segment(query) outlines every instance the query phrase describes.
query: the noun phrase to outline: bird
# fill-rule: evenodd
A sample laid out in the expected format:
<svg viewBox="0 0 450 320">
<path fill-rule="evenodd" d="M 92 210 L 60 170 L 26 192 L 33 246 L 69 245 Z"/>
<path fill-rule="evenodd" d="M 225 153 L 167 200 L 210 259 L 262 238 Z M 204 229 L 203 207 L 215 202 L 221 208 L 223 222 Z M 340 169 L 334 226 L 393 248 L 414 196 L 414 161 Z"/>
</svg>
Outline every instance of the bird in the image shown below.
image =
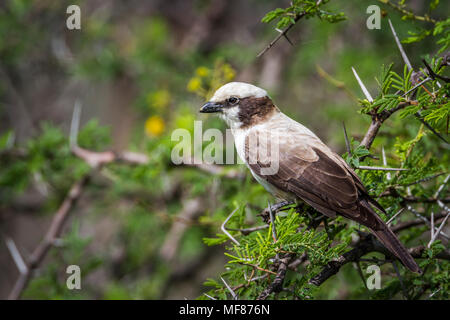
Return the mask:
<svg viewBox="0 0 450 320">
<path fill-rule="evenodd" d="M 233 135 L 236 151 L 257 181 L 278 200 L 293 202 L 304 201 L 325 216 L 332 218 L 341 216 L 365 226 L 375 235 L 384 246 L 400 260 L 405 267 L 414 272 L 421 273 L 420 269 L 413 257 L 377 213 L 374 208 L 386 213 L 384 208 L 370 196 L 362 181 L 341 156 L 334 152 L 315 134 L 308 128 L 284 114 L 274 103 L 265 90 L 251 84 L 242 82 L 230 82 L 217 89 L 210 100 L 199 109 L 200 113 L 217 113 L 228 125 Z"/>
</svg>

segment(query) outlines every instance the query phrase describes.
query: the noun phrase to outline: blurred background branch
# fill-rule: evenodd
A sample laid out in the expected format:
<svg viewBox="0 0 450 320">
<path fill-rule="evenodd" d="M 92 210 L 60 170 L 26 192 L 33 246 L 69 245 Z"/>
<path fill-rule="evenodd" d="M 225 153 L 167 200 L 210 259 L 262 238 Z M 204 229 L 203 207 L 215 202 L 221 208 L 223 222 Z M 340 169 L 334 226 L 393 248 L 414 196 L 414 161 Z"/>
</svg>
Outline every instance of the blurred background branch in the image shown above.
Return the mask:
<svg viewBox="0 0 450 320">
<path fill-rule="evenodd" d="M 421 298 L 448 299 L 448 284 L 444 278 L 448 265 L 448 111 L 448 3 L 441 1 L 379 1 L 381 29 L 366 29 L 368 1 L 341 2 L 337 1 L 183 1 L 29 1 L 13 0 L 0 3 L 0 231 L 5 241 L 0 242 L 0 297 L 42 299 L 118 299 L 247 298 L 314 299 Z M 423 276 L 411 275 L 398 266 L 400 279 L 382 248 L 342 220 L 327 221 L 306 205 L 274 208 L 272 221 L 264 207 L 273 200 L 242 166 L 191 162 L 176 166 L 171 160 L 171 152 L 177 143 L 170 138 L 174 129 L 183 129 L 195 136 L 194 120 L 202 120 L 202 130 L 226 127 L 219 119 L 198 114 L 198 109 L 221 84 L 234 80 L 254 83 L 266 89 L 284 112 L 309 127 L 348 161 L 389 214 L 382 216 L 401 237 L 425 271 Z M 360 272 L 375 261 L 382 267 L 384 288 L 379 291 L 369 291 L 361 281 Z M 76 263 L 82 270 L 82 290 L 67 290 L 65 268 Z M 78 4 L 81 9 L 81 30 L 67 30 L 65 22 L 67 5 Z M 214 152 L 237 161 L 233 145 L 225 143 Z M 237 242 L 233 242 L 220 228 L 233 211 L 224 228 Z M 216 142 L 204 141 L 203 151 Z M 346 125 L 345 135 L 341 135 L 343 121 Z M 309 285 L 315 278 L 321 286 Z M 407 54 L 408 64 L 399 52 Z M 354 80 L 353 67 L 360 81 Z"/>
</svg>

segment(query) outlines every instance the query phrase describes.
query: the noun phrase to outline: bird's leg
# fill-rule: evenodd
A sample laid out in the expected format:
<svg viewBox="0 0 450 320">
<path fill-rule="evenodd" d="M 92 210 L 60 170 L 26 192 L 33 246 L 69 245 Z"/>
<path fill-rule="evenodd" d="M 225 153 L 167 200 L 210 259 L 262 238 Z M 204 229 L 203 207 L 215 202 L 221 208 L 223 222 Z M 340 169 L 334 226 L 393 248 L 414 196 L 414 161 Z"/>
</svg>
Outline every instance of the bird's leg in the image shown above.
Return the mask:
<svg viewBox="0 0 450 320">
<path fill-rule="evenodd" d="M 272 234 L 274 242 L 277 242 L 277 237 L 275 225 L 275 215 L 272 209 L 272 207 L 270 203 L 270 201 L 268 201 L 268 205 L 270 221 L 272 226 Z M 278 253 L 276 257 L 277 259 L 278 257 Z"/>
<path fill-rule="evenodd" d="M 277 212 L 282 211 L 280 210 L 284 208 L 285 207 L 296 203 L 292 201 L 281 201 L 271 206 L 271 210 L 276 213 Z"/>
<path fill-rule="evenodd" d="M 290 201 L 282 201 L 272 205 L 268 204 L 270 205 L 262 211 L 259 215 L 260 215 L 265 223 L 269 223 L 270 221 L 270 211 L 272 211 L 274 215 L 283 209 L 285 207 L 293 204 L 296 202 Z"/>
</svg>

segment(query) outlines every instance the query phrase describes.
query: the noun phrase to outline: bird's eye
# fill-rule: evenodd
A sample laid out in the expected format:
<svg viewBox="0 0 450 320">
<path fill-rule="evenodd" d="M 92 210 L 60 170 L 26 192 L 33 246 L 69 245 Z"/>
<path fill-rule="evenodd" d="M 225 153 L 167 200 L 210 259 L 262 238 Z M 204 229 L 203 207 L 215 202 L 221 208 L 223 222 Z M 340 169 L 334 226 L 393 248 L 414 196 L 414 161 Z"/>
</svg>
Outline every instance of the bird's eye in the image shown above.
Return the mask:
<svg viewBox="0 0 450 320">
<path fill-rule="evenodd" d="M 230 97 L 228 100 L 229 103 L 234 105 L 235 104 L 239 101 L 239 99 L 235 97 Z"/>
</svg>

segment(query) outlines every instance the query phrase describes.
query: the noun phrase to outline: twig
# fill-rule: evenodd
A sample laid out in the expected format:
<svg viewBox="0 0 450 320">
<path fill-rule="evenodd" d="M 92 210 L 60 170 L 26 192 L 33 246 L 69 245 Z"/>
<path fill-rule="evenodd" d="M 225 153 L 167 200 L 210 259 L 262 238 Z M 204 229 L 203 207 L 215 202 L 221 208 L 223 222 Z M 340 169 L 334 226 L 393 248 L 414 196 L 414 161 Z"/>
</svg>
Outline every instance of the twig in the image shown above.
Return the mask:
<svg viewBox="0 0 450 320">
<path fill-rule="evenodd" d="M 404 222 L 399 223 L 392 227 L 391 230 L 396 233 L 409 228 L 422 225 L 427 223 L 422 219 L 417 219 L 419 220 L 412 220 Z M 441 213 L 439 214 L 435 214 L 434 217 L 434 221 L 437 222 L 445 217 L 445 214 Z"/>
<path fill-rule="evenodd" d="M 266 273 L 269 274 L 269 273 L 272 274 L 276 275 L 276 273 L 270 270 L 262 268 L 257 265 L 249 263 L 246 263 L 241 261 L 237 263 L 240 263 L 238 264 L 249 266 Z"/>
<path fill-rule="evenodd" d="M 319 286 L 328 279 L 332 276 L 339 272 L 340 268 L 346 264 L 350 262 L 356 262 L 364 255 L 373 250 L 373 242 L 366 240 L 360 240 L 355 248 L 345 253 L 336 259 L 331 261 L 324 267 L 320 273 L 311 279 L 310 279 L 309 283 L 314 285 Z M 370 235 L 365 239 L 373 239 Z"/>
<path fill-rule="evenodd" d="M 227 289 L 228 289 L 232 296 L 234 300 L 238 300 L 238 296 L 237 295 L 224 279 L 221 277 L 220 277 L 222 281 L 225 285 Z"/>
<path fill-rule="evenodd" d="M 399 103 L 396 107 L 389 110 L 384 110 L 379 114 L 371 112 L 372 121 L 368 129 L 361 142 L 361 146 L 363 146 L 367 149 L 371 149 L 370 148 L 383 122 L 388 118 L 394 113 L 399 110 L 407 106 L 417 102 L 411 101 L 406 101 Z M 369 102 L 373 102 L 373 99 L 366 87 L 359 77 L 355 69 L 352 66 L 352 70 L 366 98 Z"/>
<path fill-rule="evenodd" d="M 431 298 L 442 289 L 440 288 L 437 289 L 437 290 L 430 294 L 428 298 L 430 299 Z"/>
<path fill-rule="evenodd" d="M 449 142 L 440 134 L 427 122 L 424 120 L 422 115 L 420 111 L 418 111 L 413 115 L 424 125 L 435 135 L 441 140 L 447 144 L 449 144 Z"/>
<path fill-rule="evenodd" d="M 293 45 L 289 38 L 287 36 L 288 31 L 303 17 L 306 15 L 306 12 L 301 12 L 303 13 L 298 13 L 294 18 L 294 22 L 284 29 L 285 30 L 275 29 L 275 30 L 279 32 L 279 35 L 273 40 L 269 43 L 269 45 L 264 48 L 257 56 L 257 58 L 261 57 L 264 54 L 271 48 L 283 37 L 292 45 Z M 318 0 L 315 5 L 318 6 L 321 4 L 322 0 Z"/>
<path fill-rule="evenodd" d="M 237 245 L 240 246 L 240 243 L 226 230 L 225 226 L 226 224 L 238 209 L 237 207 L 225 220 L 221 226 L 221 230 Z"/>
<path fill-rule="evenodd" d="M 384 246 L 370 234 L 367 234 L 358 241 L 353 249 L 345 253 L 335 260 L 329 262 L 319 273 L 308 282 L 316 286 L 320 286 L 322 284 L 328 279 L 339 272 L 340 268 L 348 263 L 353 262 L 360 261 L 362 256 L 371 252 L 380 252 L 384 254 L 388 254 Z M 426 249 L 424 246 L 419 246 L 408 249 L 408 251 L 414 259 L 423 258 L 423 254 Z M 439 259 L 450 260 L 450 250 L 444 250 L 435 256 Z"/>
<path fill-rule="evenodd" d="M 430 66 L 426 61 L 425 59 L 422 59 L 422 61 L 424 64 L 428 72 L 430 77 L 433 79 L 438 78 L 446 82 L 446 83 L 450 82 L 450 78 L 443 76 L 440 75 L 435 73 Z M 438 84 L 440 83 L 438 82 L 437 82 Z M 441 87 L 440 84 L 439 87 Z M 441 67 L 443 66 L 442 64 Z"/>
<path fill-rule="evenodd" d="M 212 300 L 217 300 L 217 299 L 205 293 L 204 294 L 204 295 Z"/>
<path fill-rule="evenodd" d="M 194 167 L 203 171 L 207 173 L 219 176 L 222 176 L 231 179 L 241 179 L 245 177 L 244 173 L 238 170 L 232 169 L 227 169 L 223 166 L 222 166 L 215 164 L 199 163 L 193 159 L 190 160 L 185 163 L 183 163 L 184 165 Z"/>
<path fill-rule="evenodd" d="M 351 156 L 351 148 L 347 133 L 346 129 L 345 124 L 346 123 L 342 122 L 343 125 L 344 135 L 346 145 L 346 149 L 349 156 Z"/>
<path fill-rule="evenodd" d="M 72 150 L 76 147 L 78 146 L 77 140 L 77 136 L 78 136 L 80 122 L 81 112 L 82 107 L 80 101 L 76 100 L 74 107 L 73 114 L 71 122 L 70 132 L 69 141 L 70 147 Z"/>
<path fill-rule="evenodd" d="M 386 171 L 407 171 L 410 169 L 400 168 L 387 168 L 383 167 L 369 166 L 360 166 L 355 169 L 367 170 L 371 170 Z"/>
<path fill-rule="evenodd" d="M 438 197 L 440 193 L 443 189 L 446 184 L 448 183 L 450 177 L 450 173 L 444 180 L 443 182 L 438 189 L 434 195 L 434 198 L 438 198 Z"/>
<path fill-rule="evenodd" d="M 389 24 L 394 37 L 395 41 L 400 52 L 402 56 L 404 62 L 407 66 L 409 70 L 411 70 L 413 69 L 411 64 L 403 48 L 394 28 L 390 19 L 388 19 Z"/>
<path fill-rule="evenodd" d="M 446 223 L 450 215 L 450 212 L 448 212 L 438 229 L 436 231 L 432 231 L 432 237 L 430 241 L 427 246 L 429 248 L 430 248 L 432 244 L 436 239 L 439 234 L 440 234 L 442 229 Z M 434 222 L 433 222 L 431 231 L 432 230 L 434 230 Z"/>
<path fill-rule="evenodd" d="M 387 162 L 384 146 L 382 146 L 382 156 L 383 164 L 386 168 L 387 165 Z M 386 174 L 386 178 L 388 181 L 391 180 L 391 174 L 389 172 Z"/>
<path fill-rule="evenodd" d="M 413 208 L 412 207 L 411 205 L 407 204 L 407 209 L 415 215 L 424 222 L 427 226 L 431 228 L 431 225 L 430 221 L 429 221 Z M 449 240 L 449 236 L 442 231 L 436 234 L 440 234 L 448 240 Z"/>
<path fill-rule="evenodd" d="M 372 103 L 374 101 L 368 90 L 362 81 L 359 77 L 353 66 L 352 68 L 351 68 L 357 81 L 363 92 L 367 100 Z"/>
<path fill-rule="evenodd" d="M 411 186 L 419 183 L 426 182 L 442 175 L 446 173 L 444 172 L 443 172 L 427 177 L 421 179 L 416 181 L 409 184 L 403 185 L 406 186 Z"/>
<path fill-rule="evenodd" d="M 64 200 L 53 217 L 51 224 L 44 237 L 32 253 L 27 263 L 25 272 L 21 272 L 8 298 L 14 300 L 19 298 L 26 287 L 33 274 L 34 270 L 39 267 L 50 249 L 54 244 L 57 238 L 59 238 L 65 221 L 72 210 L 76 202 L 81 196 L 83 191 L 91 176 L 95 170 L 90 171 L 73 184 Z M 148 162 L 147 156 L 130 152 L 125 152 L 121 154 L 116 154 L 110 151 L 104 152 L 95 152 L 84 149 L 78 146 L 77 140 L 81 111 L 81 107 L 79 103 L 75 103 L 74 111 L 71 123 L 70 134 L 70 143 L 72 152 L 96 169 L 107 163 L 118 160 L 136 164 L 142 164 Z"/>
<path fill-rule="evenodd" d="M 447 207 L 441 200 L 437 199 L 436 198 L 436 203 L 443 209 L 447 212 L 450 212 L 450 208 Z"/>
<path fill-rule="evenodd" d="M 396 217 L 402 213 L 405 209 L 403 206 L 399 211 L 386 222 L 387 225 L 389 226 Z"/>
<path fill-rule="evenodd" d="M 253 232 L 269 228 L 269 225 L 267 224 L 265 225 L 248 228 L 242 229 L 232 228 L 228 228 L 227 226 L 226 230 L 231 231 L 236 231 L 240 232 L 244 235 L 247 235 Z"/>
<path fill-rule="evenodd" d="M 414 259 L 415 258 L 423 258 L 424 251 L 425 253 L 427 249 L 426 247 L 421 245 L 422 246 L 419 246 L 408 249 L 408 251 Z M 435 258 L 440 259 L 446 260 L 450 260 L 450 250 L 446 249 L 435 255 Z"/>
<path fill-rule="evenodd" d="M 358 102 L 358 99 L 354 94 L 345 84 L 345 82 L 340 81 L 334 78 L 323 69 L 320 65 L 316 64 L 316 69 L 319 75 L 320 76 L 326 80 L 334 86 L 345 91 L 345 92 L 353 101 Z"/>
<path fill-rule="evenodd" d="M 262 291 L 258 297 L 257 300 L 263 300 L 267 299 L 269 295 L 273 292 L 279 292 L 283 289 L 283 285 L 284 279 L 285 278 L 288 265 L 293 256 L 292 254 L 288 254 L 283 258 L 279 260 L 280 262 L 275 278 L 271 284 L 270 283 L 269 287 Z"/>
<path fill-rule="evenodd" d="M 403 94 L 404 97 L 411 92 L 412 92 L 416 89 L 421 86 L 425 83 L 432 80 L 432 79 L 427 77 L 427 78 L 422 81 L 409 90 Z"/>
<path fill-rule="evenodd" d="M 144 154 L 127 151 L 120 153 L 116 153 L 112 151 L 96 152 L 79 147 L 77 138 L 79 129 L 81 114 L 81 104 L 78 100 L 75 102 L 70 131 L 70 138 L 69 138 L 71 150 L 73 154 L 82 159 L 92 167 L 97 168 L 105 164 L 110 163 L 115 161 L 128 163 L 129 164 L 147 164 L 149 160 L 148 156 Z"/>
<path fill-rule="evenodd" d="M 80 198 L 84 188 L 90 177 L 89 173 L 73 184 L 66 197 L 53 218 L 50 226 L 44 238 L 35 249 L 28 260 L 26 272 L 21 273 L 7 299 L 14 300 L 19 298 L 26 287 L 34 271 L 42 262 L 55 241 L 60 235 L 63 226 L 76 201 Z"/>
<path fill-rule="evenodd" d="M 294 19 L 294 23 L 291 24 L 282 31 L 280 32 L 279 30 L 279 33 L 277 37 L 269 43 L 269 45 L 264 48 L 257 56 L 257 58 L 261 57 L 263 55 L 270 49 L 274 46 L 276 42 L 277 42 L 283 37 L 287 38 L 287 33 L 302 17 L 306 15 L 306 12 L 302 12 L 302 13 L 296 15 L 296 16 Z"/>
<path fill-rule="evenodd" d="M 431 212 L 431 227 L 430 231 L 431 237 L 430 244 L 429 242 L 428 247 L 430 247 L 431 243 L 432 238 L 433 239 L 435 232 L 435 227 L 434 212 Z"/>
<path fill-rule="evenodd" d="M 162 245 L 159 253 L 162 259 L 167 262 L 172 262 L 179 248 L 180 242 L 188 227 L 187 222 L 193 221 L 200 214 L 203 212 L 204 204 L 200 198 L 190 199 L 191 200 L 184 201 L 183 205 L 183 209 L 177 214 L 177 218 L 172 224 L 163 244 Z"/>
<path fill-rule="evenodd" d="M 271 205 L 269 201 L 268 202 L 269 213 L 272 229 L 272 234 L 274 242 L 277 242 L 277 234 L 275 226 L 275 222 L 274 213 L 272 211 Z"/>
<path fill-rule="evenodd" d="M 248 287 L 250 284 L 252 282 L 267 278 L 268 276 L 268 274 L 266 274 L 252 278 L 248 280 L 246 280 L 246 283 L 243 283 L 236 286 L 232 288 L 233 290 L 234 291 L 235 291 L 243 287 Z"/>
<path fill-rule="evenodd" d="M 114 162 L 124 163 L 132 165 L 143 165 L 148 164 L 149 160 L 148 156 L 144 154 L 133 152 L 127 151 L 120 153 L 116 153 L 112 151 L 96 152 L 76 146 L 72 150 L 73 154 L 82 159 L 92 167 L 97 168 L 103 165 L 108 164 Z"/>
<path fill-rule="evenodd" d="M 436 24 L 438 21 L 434 19 L 433 19 L 426 15 L 424 16 L 420 16 L 416 15 L 412 12 L 404 9 L 400 6 L 390 2 L 389 0 L 378 0 L 378 1 L 388 5 L 405 15 L 415 20 L 429 22 Z"/>
<path fill-rule="evenodd" d="M 20 274 L 25 274 L 28 272 L 28 268 L 15 244 L 15 242 L 10 238 L 6 238 L 5 241 L 7 247 L 18 269 Z"/>
<path fill-rule="evenodd" d="M 400 41 L 390 20 L 389 18 L 389 24 L 398 48 L 400 52 L 404 62 L 407 66 L 409 70 L 413 70 L 412 66 Z M 443 137 L 429 124 L 424 120 L 419 110 L 413 115 L 421 122 L 434 134 L 438 137 L 443 141 L 448 144 L 448 141 Z"/>
<path fill-rule="evenodd" d="M 364 137 L 361 142 L 361 145 L 365 147 L 366 149 L 370 149 L 371 146 L 382 124 L 382 121 L 378 119 L 373 117 L 372 121 Z"/>
</svg>

